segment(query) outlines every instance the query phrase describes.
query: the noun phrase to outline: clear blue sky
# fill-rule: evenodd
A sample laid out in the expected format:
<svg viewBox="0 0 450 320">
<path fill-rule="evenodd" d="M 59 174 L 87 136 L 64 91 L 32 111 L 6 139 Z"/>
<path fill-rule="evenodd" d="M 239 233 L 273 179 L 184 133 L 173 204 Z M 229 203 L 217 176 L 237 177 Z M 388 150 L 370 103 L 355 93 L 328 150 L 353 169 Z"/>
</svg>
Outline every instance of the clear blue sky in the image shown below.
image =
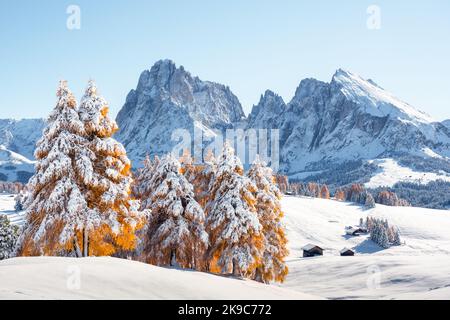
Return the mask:
<svg viewBox="0 0 450 320">
<path fill-rule="evenodd" d="M 94 78 L 103 94 L 110 103 L 114 115 L 121 108 L 130 89 L 135 88 L 140 73 L 161 58 L 169 58 L 201 78 L 229 85 L 240 100 L 247 114 L 267 88 L 279 93 L 287 102 L 291 99 L 301 79 L 308 77 L 329 81 L 336 69 L 344 68 L 374 80 L 400 98 L 440 120 L 450 117 L 450 0 L 383 1 L 298 1 L 229 0 L 225 1 L 203 0 L 178 1 L 96 0 L 48 0 L 12 1 L 0 0 L 0 118 L 11 117 L 15 118 L 46 117 L 54 105 L 56 87 L 59 79 L 66 78 L 71 88 L 79 98 L 88 79 Z M 79 5 L 81 12 L 81 30 L 66 29 L 67 8 L 71 4 Z M 366 26 L 368 5 L 377 4 L 381 10 L 381 30 L 369 30 Z"/>
</svg>

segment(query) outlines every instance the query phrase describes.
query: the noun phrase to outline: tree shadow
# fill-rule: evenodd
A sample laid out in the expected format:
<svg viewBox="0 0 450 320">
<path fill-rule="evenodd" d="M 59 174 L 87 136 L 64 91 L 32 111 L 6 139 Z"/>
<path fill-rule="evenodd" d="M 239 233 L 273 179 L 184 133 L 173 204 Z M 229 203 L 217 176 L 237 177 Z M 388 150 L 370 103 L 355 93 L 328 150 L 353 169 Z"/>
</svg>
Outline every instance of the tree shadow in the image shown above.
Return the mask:
<svg viewBox="0 0 450 320">
<path fill-rule="evenodd" d="M 379 252 L 385 249 L 381 247 L 375 243 L 371 240 L 370 239 L 366 239 L 355 247 L 354 249 L 356 253 L 362 253 L 369 254 Z"/>
</svg>

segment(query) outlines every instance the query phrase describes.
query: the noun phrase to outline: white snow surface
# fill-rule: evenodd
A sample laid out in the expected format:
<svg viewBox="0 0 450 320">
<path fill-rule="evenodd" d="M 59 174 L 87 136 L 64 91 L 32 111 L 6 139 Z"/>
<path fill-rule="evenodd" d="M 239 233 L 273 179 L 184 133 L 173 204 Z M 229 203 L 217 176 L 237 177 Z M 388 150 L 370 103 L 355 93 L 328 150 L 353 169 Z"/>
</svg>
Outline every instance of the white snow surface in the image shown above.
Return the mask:
<svg viewBox="0 0 450 320">
<path fill-rule="evenodd" d="M 19 226 L 23 224 L 25 217 L 25 213 L 24 211 L 20 212 L 16 212 L 14 208 L 15 204 L 15 199 L 16 195 L 14 194 L 4 193 L 0 193 L 0 214 L 2 214 L 7 215 L 11 223 L 14 224 L 19 225 Z"/>
<path fill-rule="evenodd" d="M 265 285 L 253 281 L 229 278 L 200 272 L 163 268 L 135 261 L 108 257 L 92 258 L 31 257 L 0 260 L 0 299 L 171 299 L 179 300 L 194 299 L 241 299 L 245 300 L 256 299 L 316 299 L 317 297 L 271 285 Z"/>
<path fill-rule="evenodd" d="M 290 249 L 290 255 L 288 259 L 289 273 L 283 287 L 332 299 L 450 299 L 450 211 L 445 211 L 407 207 L 390 207 L 378 205 L 374 209 L 366 210 L 357 205 L 331 200 L 291 197 L 284 197 L 282 202 L 284 210 Z M 345 235 L 345 227 L 358 224 L 361 217 L 365 219 L 368 215 L 380 218 L 386 218 L 390 223 L 399 228 L 401 239 L 405 245 L 383 249 L 364 236 L 353 237 Z M 324 256 L 311 258 L 303 258 L 301 248 L 308 243 L 320 246 L 324 249 Z M 355 250 L 355 257 L 341 257 L 338 252 L 345 247 Z"/>
<path fill-rule="evenodd" d="M 332 299 L 450 299 L 450 211 L 408 207 L 388 207 L 377 204 L 375 209 L 366 210 L 354 204 L 330 200 L 285 196 L 282 201 L 289 242 L 290 254 L 287 260 L 289 271 L 285 284 L 266 286 L 251 281 L 234 279 L 197 272 L 160 268 L 136 262 L 111 258 L 96 258 L 80 259 L 43 257 L 39 258 L 17 258 L 0 262 L 0 298 L 77 299 L 111 299 L 115 298 L 164 299 L 305 299 L 322 297 Z M 364 236 L 352 237 L 345 234 L 345 227 L 357 225 L 360 218 L 371 216 L 388 219 L 389 223 L 399 228 L 403 246 L 383 249 Z M 15 223 L 21 222 L 20 217 L 13 210 L 14 198 L 6 194 L 0 194 L 0 212 L 15 218 Z M 324 257 L 303 258 L 301 248 L 310 243 L 324 248 Z M 81 290 L 67 290 L 68 272 L 81 271 Z M 355 250 L 355 257 L 340 257 L 340 251 L 345 247 Z"/>
<path fill-rule="evenodd" d="M 369 163 L 373 163 L 377 165 L 381 168 L 364 186 L 368 188 L 387 187 L 391 187 L 398 182 L 411 182 L 421 184 L 427 184 L 432 181 L 441 180 L 450 182 L 450 174 L 443 171 L 440 174 L 431 172 L 425 172 L 415 171 L 408 167 L 401 166 L 393 159 L 388 158 L 384 159 L 369 160 Z"/>
<path fill-rule="evenodd" d="M 377 85 L 372 80 L 366 80 L 355 74 L 345 70 L 339 69 L 334 76 L 334 80 L 342 85 L 342 92 L 349 98 L 365 106 L 365 111 L 375 116 L 382 117 L 387 115 L 396 116 L 402 119 L 408 119 L 415 123 L 419 122 L 428 124 L 436 121 L 427 114 L 400 100 L 393 95 Z"/>
</svg>

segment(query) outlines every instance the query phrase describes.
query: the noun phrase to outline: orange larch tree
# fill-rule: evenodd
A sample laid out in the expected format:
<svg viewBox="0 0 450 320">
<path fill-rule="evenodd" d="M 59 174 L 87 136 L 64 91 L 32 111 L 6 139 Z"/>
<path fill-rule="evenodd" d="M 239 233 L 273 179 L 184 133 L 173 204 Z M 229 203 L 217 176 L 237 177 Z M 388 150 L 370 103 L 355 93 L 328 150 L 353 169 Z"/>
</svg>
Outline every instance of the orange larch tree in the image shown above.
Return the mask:
<svg viewBox="0 0 450 320">
<path fill-rule="evenodd" d="M 195 201 L 192 186 L 181 173 L 180 163 L 171 153 L 161 158 L 161 159 L 153 171 L 151 179 L 143 182 L 147 186 L 138 190 L 153 190 L 148 196 L 147 207 L 142 209 L 148 210 L 148 219 L 143 237 L 142 260 L 159 266 L 180 266 L 184 268 L 200 269 L 203 264 L 204 253 L 208 245 L 208 236 L 204 229 L 204 223 L 205 217 L 204 212 L 200 205 Z"/>
<path fill-rule="evenodd" d="M 80 119 L 83 123 L 87 139 L 87 148 L 93 153 L 92 168 L 91 174 L 86 174 L 84 180 L 87 203 L 89 211 L 100 218 L 98 225 L 89 225 L 84 229 L 83 238 L 83 251 L 85 256 L 92 255 L 110 255 L 119 251 L 129 251 L 134 249 L 136 244 L 135 231 L 143 226 L 143 219 L 138 209 L 138 202 L 130 198 L 132 180 L 131 173 L 131 163 L 123 146 L 111 137 L 118 129 L 116 122 L 108 117 L 108 104 L 101 96 L 97 95 L 97 88 L 94 82 L 90 81 L 81 102 L 79 110 Z"/>
<path fill-rule="evenodd" d="M 262 282 L 266 282 L 274 281 L 283 282 L 288 272 L 285 260 L 288 254 L 287 243 L 287 239 L 284 226 L 282 222 L 283 214 L 280 202 L 282 195 L 276 184 L 276 181 L 271 168 L 269 167 L 257 157 L 253 163 L 248 173 L 250 180 L 256 185 L 257 189 L 255 193 L 256 205 L 255 205 L 259 220 L 262 226 L 263 239 L 264 247 L 261 261 L 255 272 L 255 279 Z"/>
<path fill-rule="evenodd" d="M 217 169 L 210 191 L 211 199 L 207 206 L 206 229 L 210 238 L 209 258 L 210 258 L 210 271 L 221 273 L 232 273 L 238 276 L 252 277 L 257 267 L 261 262 L 261 254 L 263 246 L 262 227 L 259 222 L 255 206 L 256 202 L 254 195 L 256 187 L 244 174 L 243 167 L 239 158 L 235 156 L 233 148 L 226 142 L 218 160 Z"/>
</svg>

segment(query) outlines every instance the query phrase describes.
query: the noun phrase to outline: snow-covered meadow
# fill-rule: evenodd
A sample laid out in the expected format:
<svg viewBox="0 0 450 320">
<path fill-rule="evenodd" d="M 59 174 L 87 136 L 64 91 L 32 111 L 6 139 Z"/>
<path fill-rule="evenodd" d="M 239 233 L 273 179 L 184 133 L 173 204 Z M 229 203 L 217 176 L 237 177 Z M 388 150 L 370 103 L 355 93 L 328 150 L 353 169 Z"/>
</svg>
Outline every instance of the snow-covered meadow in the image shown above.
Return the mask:
<svg viewBox="0 0 450 320">
<path fill-rule="evenodd" d="M 306 299 L 323 297 L 333 299 L 450 299 L 450 211 L 405 207 L 389 207 L 378 205 L 369 211 L 350 203 L 312 198 L 284 197 L 282 202 L 289 241 L 290 255 L 287 260 L 290 271 L 284 284 L 267 286 L 248 280 L 239 280 L 197 272 L 162 268 L 136 262 L 111 258 L 15 258 L 0 262 L 1 298 L 38 298 L 111 299 L 115 298 L 132 299 Z M 399 228 L 404 246 L 381 249 L 365 236 L 353 237 L 345 235 L 345 226 L 358 224 L 360 218 L 369 216 L 385 218 Z M 0 212 L 9 216 L 14 223 L 20 223 L 23 216 L 14 212 L 14 198 L 3 193 L 0 197 Z M 308 243 L 319 245 L 324 249 L 324 257 L 303 258 L 301 248 Z M 353 248 L 356 253 L 354 257 L 340 257 L 339 252 L 343 247 Z M 78 272 L 81 280 L 79 289 L 75 280 Z"/>
<path fill-rule="evenodd" d="M 450 211 L 446 211 L 407 207 L 388 207 L 377 204 L 375 209 L 366 210 L 354 204 L 314 198 L 285 197 L 282 202 L 285 213 L 285 222 L 287 226 L 290 250 L 290 255 L 288 259 L 289 273 L 285 283 L 281 286 L 332 299 L 450 299 Z M 357 225 L 360 218 L 368 215 L 387 219 L 392 224 L 399 228 L 404 246 L 383 249 L 364 236 L 352 237 L 345 234 L 344 226 Z M 309 243 L 321 246 L 324 250 L 324 257 L 302 258 L 301 247 Z M 345 247 L 352 248 L 356 252 L 354 257 L 341 257 L 338 252 Z"/>
</svg>

